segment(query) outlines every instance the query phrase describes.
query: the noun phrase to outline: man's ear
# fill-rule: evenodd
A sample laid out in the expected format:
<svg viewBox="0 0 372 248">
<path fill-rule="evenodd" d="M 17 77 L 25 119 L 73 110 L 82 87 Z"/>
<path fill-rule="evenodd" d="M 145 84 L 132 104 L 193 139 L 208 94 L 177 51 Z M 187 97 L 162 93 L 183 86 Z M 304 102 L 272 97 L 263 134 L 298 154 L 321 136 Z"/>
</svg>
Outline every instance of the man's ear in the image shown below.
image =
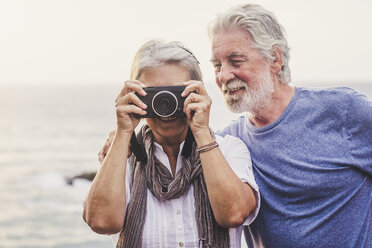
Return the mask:
<svg viewBox="0 0 372 248">
<path fill-rule="evenodd" d="M 280 72 L 283 65 L 283 54 L 281 49 L 275 46 L 274 46 L 271 51 L 271 54 L 273 58 L 274 59 L 270 60 L 270 64 L 271 72 L 275 74 L 277 74 Z"/>
</svg>

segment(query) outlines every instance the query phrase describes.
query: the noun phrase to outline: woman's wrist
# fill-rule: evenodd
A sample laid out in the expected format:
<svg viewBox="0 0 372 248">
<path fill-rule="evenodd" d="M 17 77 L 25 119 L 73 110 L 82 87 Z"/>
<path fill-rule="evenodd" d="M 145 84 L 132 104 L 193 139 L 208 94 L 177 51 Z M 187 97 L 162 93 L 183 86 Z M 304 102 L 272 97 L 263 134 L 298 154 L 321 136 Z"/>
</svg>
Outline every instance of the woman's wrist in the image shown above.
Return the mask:
<svg viewBox="0 0 372 248">
<path fill-rule="evenodd" d="M 134 130 L 130 128 L 123 128 L 119 126 L 117 126 L 115 132 L 115 134 L 122 135 L 129 135 L 131 136 Z"/>
<path fill-rule="evenodd" d="M 193 132 L 194 137 L 197 144 L 197 147 L 201 147 L 206 145 L 214 141 L 214 139 L 210 131 L 209 127 L 207 128 L 201 129 Z"/>
<path fill-rule="evenodd" d="M 117 128 L 115 132 L 114 138 L 113 139 L 113 143 L 119 142 L 118 143 L 124 142 L 125 145 L 129 145 L 130 141 L 133 131 L 131 132 L 127 130 L 124 130 Z"/>
<path fill-rule="evenodd" d="M 211 142 L 202 146 L 200 146 L 197 148 L 197 152 L 201 153 L 209 151 L 219 146 L 219 145 L 216 140 L 215 140 Z"/>
</svg>

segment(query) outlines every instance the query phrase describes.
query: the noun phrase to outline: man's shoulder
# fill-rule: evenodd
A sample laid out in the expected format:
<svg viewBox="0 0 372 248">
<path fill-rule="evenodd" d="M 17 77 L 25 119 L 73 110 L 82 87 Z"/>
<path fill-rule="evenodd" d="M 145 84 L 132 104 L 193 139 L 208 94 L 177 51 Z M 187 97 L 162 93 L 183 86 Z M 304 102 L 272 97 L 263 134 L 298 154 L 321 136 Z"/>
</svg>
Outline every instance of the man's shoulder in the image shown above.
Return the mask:
<svg viewBox="0 0 372 248">
<path fill-rule="evenodd" d="M 296 113 L 314 113 L 312 116 L 316 115 L 327 116 L 327 118 L 337 118 L 348 122 L 352 119 L 355 120 L 368 118 L 365 113 L 372 113 L 372 102 L 364 95 L 351 88 L 345 87 L 334 87 L 330 88 L 324 88 L 320 89 L 312 88 L 299 88 L 300 94 L 297 100 L 296 109 L 297 109 Z"/>
<path fill-rule="evenodd" d="M 311 96 L 315 96 L 322 97 L 326 96 L 333 97 L 337 99 L 341 97 L 350 96 L 355 95 L 353 94 L 357 93 L 354 89 L 347 87 L 339 87 L 321 88 L 301 87 L 300 86 L 301 93 L 302 95 Z"/>
<path fill-rule="evenodd" d="M 302 87 L 304 88 L 300 88 L 300 100 L 302 104 L 308 104 L 314 107 L 318 106 L 322 108 L 326 108 L 331 107 L 336 109 L 339 108 L 343 108 L 348 105 L 351 100 L 355 99 L 357 94 L 358 94 L 355 90 L 348 87 L 342 87 L 320 88 L 314 88 L 306 87 L 308 88 Z"/>
</svg>

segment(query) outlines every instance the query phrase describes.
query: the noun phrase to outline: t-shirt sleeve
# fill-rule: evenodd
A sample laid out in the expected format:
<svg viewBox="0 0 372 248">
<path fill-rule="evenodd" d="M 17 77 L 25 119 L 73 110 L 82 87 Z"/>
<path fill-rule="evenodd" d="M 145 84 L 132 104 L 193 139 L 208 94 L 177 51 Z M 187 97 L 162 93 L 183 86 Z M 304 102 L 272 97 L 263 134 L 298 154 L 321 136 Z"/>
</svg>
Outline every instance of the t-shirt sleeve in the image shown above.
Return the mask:
<svg viewBox="0 0 372 248">
<path fill-rule="evenodd" d="M 256 198 L 257 205 L 255 210 L 246 220 L 243 225 L 248 225 L 254 221 L 257 216 L 260 206 L 260 198 L 259 189 L 256 183 L 254 178 L 251 159 L 250 154 L 246 146 L 243 141 L 238 138 L 229 135 L 223 136 L 225 137 L 217 136 L 216 135 L 216 139 L 219 144 L 220 149 L 226 160 L 232 169 L 239 178 L 245 183 L 249 184 L 253 190 Z"/>
<path fill-rule="evenodd" d="M 370 176 L 372 176 L 372 102 L 368 100 L 365 96 L 353 91 L 353 93 L 349 99 L 348 111 L 346 117 L 346 125 L 348 132 L 348 139 L 350 147 L 351 159 L 351 163 L 359 169 L 366 173 Z"/>
<path fill-rule="evenodd" d="M 224 137 L 227 135 L 230 135 L 235 137 L 239 137 L 239 123 L 243 120 L 241 119 L 245 119 L 245 115 L 242 115 L 237 118 L 239 119 L 233 120 L 228 124 L 228 125 L 221 129 L 216 131 L 215 134 L 219 136 Z"/>
</svg>

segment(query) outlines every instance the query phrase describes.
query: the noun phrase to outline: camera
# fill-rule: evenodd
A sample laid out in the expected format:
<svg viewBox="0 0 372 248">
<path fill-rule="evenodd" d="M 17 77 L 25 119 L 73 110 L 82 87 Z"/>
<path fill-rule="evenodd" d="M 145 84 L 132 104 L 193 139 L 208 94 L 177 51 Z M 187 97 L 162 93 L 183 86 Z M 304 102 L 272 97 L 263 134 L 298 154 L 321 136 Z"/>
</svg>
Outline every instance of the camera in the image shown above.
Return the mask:
<svg viewBox="0 0 372 248">
<path fill-rule="evenodd" d="M 158 86 L 156 87 L 149 87 L 143 88 L 147 95 L 143 96 L 136 94 L 142 102 L 143 102 L 148 106 L 146 110 L 147 114 L 143 115 L 133 114 L 138 118 L 145 118 L 168 117 L 178 117 L 185 116 L 183 110 L 185 97 L 181 97 L 181 94 L 187 86 Z"/>
</svg>

